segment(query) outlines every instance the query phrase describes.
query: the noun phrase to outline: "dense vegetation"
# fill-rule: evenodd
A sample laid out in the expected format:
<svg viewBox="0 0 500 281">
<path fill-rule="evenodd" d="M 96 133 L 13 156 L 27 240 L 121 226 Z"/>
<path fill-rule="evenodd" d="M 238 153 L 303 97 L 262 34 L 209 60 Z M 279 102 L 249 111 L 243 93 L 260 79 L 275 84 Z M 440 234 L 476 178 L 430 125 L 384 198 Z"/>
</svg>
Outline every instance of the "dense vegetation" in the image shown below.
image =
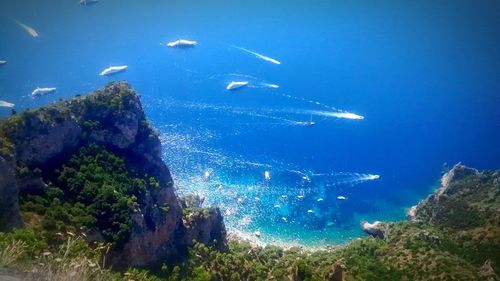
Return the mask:
<svg viewBox="0 0 500 281">
<path fill-rule="evenodd" d="M 103 269 L 103 257 L 106 252 L 106 245 L 100 244 L 88 245 L 80 239 L 64 234 L 64 241 L 58 244 L 53 244 L 29 230 L 22 230 L 6 234 L 0 234 L 0 268 L 2 264 L 1 251 L 12 249 L 7 247 L 17 241 L 23 241 L 22 252 L 16 260 L 24 265 L 29 264 L 35 268 L 40 261 L 51 264 L 50 269 L 54 271 L 64 268 L 62 260 L 93 265 L 84 267 L 80 270 L 92 270 L 92 278 L 78 280 L 119 280 L 125 276 L 130 280 L 207 280 L 377 280 L 488 280 L 481 275 L 481 268 L 486 260 L 498 258 L 498 253 L 483 253 L 465 238 L 447 232 L 421 223 L 401 222 L 389 225 L 389 236 L 385 239 L 367 238 L 355 240 L 345 247 L 330 251 L 320 251 L 310 252 L 295 248 L 284 250 L 280 247 L 270 246 L 263 248 L 253 247 L 244 242 L 230 242 L 230 251 L 223 253 L 198 243 L 190 248 L 189 257 L 184 263 L 164 265 L 153 274 L 142 269 L 130 269 L 125 273 L 118 273 Z M 482 262 L 475 262 L 470 255 L 482 254 Z M 52 256 L 50 262 L 46 255 Z"/>
<path fill-rule="evenodd" d="M 78 233 L 87 230 L 97 229 L 107 241 L 119 246 L 127 239 L 131 230 L 132 222 L 131 216 L 138 203 L 144 198 L 148 185 L 155 187 L 159 185 L 154 178 L 147 179 L 131 176 L 124 160 L 99 146 L 93 145 L 83 148 L 56 172 L 52 180 L 48 180 L 48 185 L 41 195 L 28 195 L 21 198 L 21 207 L 28 221 L 41 219 L 41 230 L 50 237 L 55 233 L 70 231 Z"/>
</svg>

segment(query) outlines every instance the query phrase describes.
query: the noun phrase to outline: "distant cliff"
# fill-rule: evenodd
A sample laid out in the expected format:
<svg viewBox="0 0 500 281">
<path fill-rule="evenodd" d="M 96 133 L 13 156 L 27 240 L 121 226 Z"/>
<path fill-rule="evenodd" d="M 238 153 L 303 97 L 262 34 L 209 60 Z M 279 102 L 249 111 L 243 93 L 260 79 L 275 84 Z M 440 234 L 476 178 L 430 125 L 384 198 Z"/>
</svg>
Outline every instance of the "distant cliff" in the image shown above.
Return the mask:
<svg viewBox="0 0 500 281">
<path fill-rule="evenodd" d="M 121 239 L 121 246 L 112 248 L 112 263 L 119 266 L 142 265 L 179 257 L 194 240 L 212 245 L 220 249 L 225 249 L 225 230 L 221 216 L 218 210 L 204 212 L 186 226 L 183 222 L 183 210 L 174 191 L 174 185 L 169 170 L 160 157 L 161 147 L 158 135 L 146 119 L 138 94 L 126 83 L 121 82 L 110 84 L 88 95 L 58 102 L 45 107 L 16 114 L 0 123 L 0 227 L 0 231 L 21 227 L 23 223 L 18 201 L 26 202 L 27 217 L 39 216 L 46 217 L 58 207 L 69 212 L 65 218 L 52 215 L 53 220 L 43 224 L 44 228 L 64 229 L 67 219 L 78 218 L 77 230 L 82 232 L 91 240 L 108 241 Z M 105 176 L 94 179 L 97 186 L 92 186 L 92 180 L 85 180 L 84 176 L 90 177 L 113 166 Z M 89 210 L 89 214 L 78 215 L 80 210 Z M 119 220 L 121 225 L 112 225 Z"/>
<path fill-rule="evenodd" d="M 441 178 L 441 184 L 439 188 L 426 199 L 410 209 L 408 213 L 408 218 L 412 221 L 420 221 L 454 229 L 461 230 L 477 228 L 483 226 L 499 226 L 500 218 L 500 171 L 492 172 L 479 172 L 478 170 L 457 164 Z"/>
</svg>

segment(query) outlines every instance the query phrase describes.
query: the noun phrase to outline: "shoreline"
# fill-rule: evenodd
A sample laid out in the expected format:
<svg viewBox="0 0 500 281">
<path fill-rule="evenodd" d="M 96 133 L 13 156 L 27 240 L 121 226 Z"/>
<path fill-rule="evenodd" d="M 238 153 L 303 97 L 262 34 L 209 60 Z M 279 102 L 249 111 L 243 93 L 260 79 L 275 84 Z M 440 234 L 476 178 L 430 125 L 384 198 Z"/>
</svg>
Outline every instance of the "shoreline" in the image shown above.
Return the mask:
<svg viewBox="0 0 500 281">
<path fill-rule="evenodd" d="M 246 232 L 233 228 L 229 228 L 226 230 L 227 234 L 227 238 L 228 242 L 245 242 L 249 243 L 252 248 L 264 248 L 268 246 L 275 246 L 280 248 L 284 250 L 289 250 L 293 248 L 297 248 L 304 252 L 328 251 L 328 252 L 337 250 L 348 246 L 351 242 L 355 240 L 362 239 L 361 237 L 354 238 L 342 244 L 330 245 L 332 244 L 327 244 L 316 246 L 312 246 L 303 244 L 296 241 L 285 241 L 281 239 L 275 239 L 271 242 L 262 241 L 263 239 L 256 237 L 254 233 Z"/>
</svg>

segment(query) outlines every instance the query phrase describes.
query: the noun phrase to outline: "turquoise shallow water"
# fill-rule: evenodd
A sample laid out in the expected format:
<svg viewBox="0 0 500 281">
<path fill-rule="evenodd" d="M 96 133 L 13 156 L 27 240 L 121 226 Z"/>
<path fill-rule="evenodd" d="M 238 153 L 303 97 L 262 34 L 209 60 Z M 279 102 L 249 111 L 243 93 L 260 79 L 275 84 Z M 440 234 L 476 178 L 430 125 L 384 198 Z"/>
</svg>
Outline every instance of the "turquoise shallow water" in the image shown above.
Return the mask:
<svg viewBox="0 0 500 281">
<path fill-rule="evenodd" d="M 338 244 L 362 235 L 358 225 L 361 220 L 395 220 L 404 218 L 404 210 L 426 195 L 436 183 L 446 163 L 462 162 L 482 169 L 500 167 L 500 48 L 500 5 L 496 0 L 473 3 L 469 1 L 378 1 L 374 4 L 363 1 L 251 1 L 139 1 L 107 0 L 85 8 L 76 1 L 45 0 L 39 1 L 4 0 L 0 4 L 0 59 L 8 62 L 0 67 L 0 99 L 16 104 L 16 110 L 38 106 L 93 90 L 112 80 L 127 80 L 140 92 L 147 116 L 160 131 L 164 147 L 164 158 L 171 169 L 180 193 L 196 192 L 204 196 L 206 205 L 216 204 L 222 208 L 228 226 L 251 234 L 259 229 L 263 241 L 283 240 L 311 245 L 322 243 Z M 168 48 L 165 43 L 180 38 L 197 40 L 198 46 L 187 49 Z M 129 65 L 127 71 L 108 77 L 97 75 L 110 65 Z M 27 97 L 37 87 L 57 87 L 57 92 L 35 99 Z M 228 82 L 249 81 L 249 86 L 233 92 L 225 90 Z M 32 38 L 14 19 L 34 28 L 41 36 Z M 338 118 L 342 110 L 362 116 L 362 120 Z M 241 47 L 281 62 L 277 64 L 234 47 Z M 0 114 L 6 117 L 10 109 L 1 107 Z M 316 122 L 315 126 L 305 126 L 308 121 Z M 267 170 L 271 179 L 264 178 Z"/>
</svg>

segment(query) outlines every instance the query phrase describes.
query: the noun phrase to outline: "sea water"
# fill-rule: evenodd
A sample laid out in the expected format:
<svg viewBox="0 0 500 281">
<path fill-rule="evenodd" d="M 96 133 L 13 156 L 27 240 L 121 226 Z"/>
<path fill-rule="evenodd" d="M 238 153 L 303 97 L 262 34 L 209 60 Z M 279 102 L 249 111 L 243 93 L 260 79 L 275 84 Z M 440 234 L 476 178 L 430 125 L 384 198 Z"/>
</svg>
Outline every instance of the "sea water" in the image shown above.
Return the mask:
<svg viewBox="0 0 500 281">
<path fill-rule="evenodd" d="M 475 3 L 468 1 L 170 1 L 149 0 L 145 1 L 103 0 L 94 5 L 82 6 L 76 1 L 46 0 L 2 0 L 0 4 L 0 59 L 8 62 L 0 67 L 0 100 L 15 104 L 16 111 L 42 106 L 61 98 L 69 98 L 98 88 L 111 81 L 127 80 L 140 94 L 147 116 L 159 131 L 163 146 L 163 158 L 170 168 L 179 194 L 195 193 L 205 198 L 204 205 L 220 207 L 228 228 L 242 234 L 260 233 L 259 241 L 311 245 L 341 244 L 363 235 L 358 225 L 361 220 L 402 220 L 407 208 L 426 196 L 435 187 L 442 170 L 459 161 L 478 168 L 499 168 L 500 161 L 500 4 L 494 0 Z M 191 48 L 169 48 L 165 43 L 179 39 L 195 40 L 197 45 Z M 57 87 L 57 92 L 33 99 L 29 95 L 36 87 Z M 98 76 L 103 69 L 127 64 L 128 70 L 108 77 Z M 248 85 L 232 92 L 225 89 L 231 81 L 247 81 Z M 10 108 L 0 107 L 0 115 L 9 116 Z M 19 22 L 37 31 L 35 38 Z"/>
</svg>

